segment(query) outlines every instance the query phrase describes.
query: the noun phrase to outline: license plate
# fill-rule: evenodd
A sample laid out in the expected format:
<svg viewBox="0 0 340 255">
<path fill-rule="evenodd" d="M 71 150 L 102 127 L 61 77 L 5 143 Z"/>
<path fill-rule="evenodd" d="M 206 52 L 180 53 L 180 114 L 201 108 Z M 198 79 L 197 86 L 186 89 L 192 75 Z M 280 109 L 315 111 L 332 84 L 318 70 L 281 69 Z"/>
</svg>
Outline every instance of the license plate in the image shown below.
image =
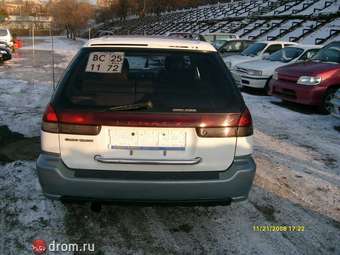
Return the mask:
<svg viewBox="0 0 340 255">
<path fill-rule="evenodd" d="M 114 129 L 110 129 L 109 136 L 109 148 L 113 150 L 117 149 L 124 150 L 165 150 L 169 151 L 174 150 L 185 150 L 186 146 L 186 133 L 184 130 L 161 128 L 156 129 L 152 128 L 116 128 Z"/>
</svg>

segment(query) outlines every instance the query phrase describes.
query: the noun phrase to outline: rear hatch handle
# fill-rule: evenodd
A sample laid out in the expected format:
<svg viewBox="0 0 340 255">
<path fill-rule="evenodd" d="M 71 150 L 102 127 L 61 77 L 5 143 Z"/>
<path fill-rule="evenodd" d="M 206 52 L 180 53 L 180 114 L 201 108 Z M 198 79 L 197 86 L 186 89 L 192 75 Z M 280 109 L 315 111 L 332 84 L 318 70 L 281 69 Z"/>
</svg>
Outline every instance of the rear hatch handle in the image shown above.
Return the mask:
<svg viewBox="0 0 340 255">
<path fill-rule="evenodd" d="M 195 165 L 201 162 L 202 158 L 198 157 L 191 159 L 182 159 L 184 160 L 178 159 L 163 160 L 145 159 L 135 159 L 115 158 L 109 158 L 103 157 L 97 154 L 94 158 L 97 162 L 109 164 L 138 164 L 159 165 Z"/>
</svg>

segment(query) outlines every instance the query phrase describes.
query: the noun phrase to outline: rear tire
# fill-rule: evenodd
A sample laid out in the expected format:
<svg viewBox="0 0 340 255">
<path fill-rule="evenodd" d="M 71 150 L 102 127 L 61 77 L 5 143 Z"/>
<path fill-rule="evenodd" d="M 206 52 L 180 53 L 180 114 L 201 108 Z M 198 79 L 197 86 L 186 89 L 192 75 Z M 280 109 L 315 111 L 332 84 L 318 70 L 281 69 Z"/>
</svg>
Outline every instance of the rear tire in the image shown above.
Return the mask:
<svg viewBox="0 0 340 255">
<path fill-rule="evenodd" d="M 336 91 L 339 88 L 331 88 L 327 90 L 323 98 L 321 106 L 319 108 L 322 113 L 326 114 L 330 114 L 331 112 L 332 105 L 331 101 L 334 99 Z"/>
</svg>

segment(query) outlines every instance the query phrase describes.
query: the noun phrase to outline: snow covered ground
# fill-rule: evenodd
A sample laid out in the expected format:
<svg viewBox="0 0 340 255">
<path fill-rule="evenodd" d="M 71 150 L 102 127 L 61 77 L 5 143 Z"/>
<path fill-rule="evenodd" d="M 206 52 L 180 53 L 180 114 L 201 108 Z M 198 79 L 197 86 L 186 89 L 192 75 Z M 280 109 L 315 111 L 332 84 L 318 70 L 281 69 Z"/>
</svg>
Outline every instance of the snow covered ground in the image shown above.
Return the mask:
<svg viewBox="0 0 340 255">
<path fill-rule="evenodd" d="M 48 243 L 54 240 L 61 243 L 94 243 L 96 252 L 91 254 L 285 254 L 340 254 L 340 151 L 339 132 L 334 129 L 340 122 L 332 117 L 318 114 L 309 108 L 283 104 L 275 98 L 248 93 L 244 93 L 245 100 L 252 113 L 255 124 L 255 158 L 257 165 L 256 179 L 248 201 L 233 204 L 228 207 L 198 207 L 130 206 L 104 205 L 100 213 L 93 212 L 88 203 L 66 205 L 46 199 L 42 194 L 35 170 L 35 162 L 20 160 L 0 165 L 0 254 L 32 254 L 31 245 L 33 239 L 43 239 Z M 0 66 L 0 126 L 5 125 L 13 131 L 19 132 L 28 137 L 38 136 L 41 116 L 52 92 L 50 41 L 42 37 L 37 39 L 34 58 L 29 41 L 25 40 L 27 46 L 17 52 L 13 60 Z M 62 71 L 83 42 L 67 40 L 59 37 L 56 41 L 57 76 L 61 75 Z M 264 225 L 287 226 L 305 226 L 304 232 L 255 232 L 252 227 Z"/>
</svg>

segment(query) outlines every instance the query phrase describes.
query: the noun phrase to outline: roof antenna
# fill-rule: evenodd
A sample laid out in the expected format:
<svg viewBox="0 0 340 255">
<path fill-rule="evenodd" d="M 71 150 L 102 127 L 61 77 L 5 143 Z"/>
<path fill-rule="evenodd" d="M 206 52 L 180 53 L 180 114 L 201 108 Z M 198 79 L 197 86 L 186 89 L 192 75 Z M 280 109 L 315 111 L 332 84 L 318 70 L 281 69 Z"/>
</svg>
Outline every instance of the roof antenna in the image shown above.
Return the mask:
<svg viewBox="0 0 340 255">
<path fill-rule="evenodd" d="M 55 63 L 54 46 L 54 41 L 53 30 L 52 32 L 53 28 L 53 24 L 51 21 L 50 26 L 50 36 L 51 40 L 52 62 L 52 80 L 53 90 L 57 89 L 55 87 Z"/>
</svg>

